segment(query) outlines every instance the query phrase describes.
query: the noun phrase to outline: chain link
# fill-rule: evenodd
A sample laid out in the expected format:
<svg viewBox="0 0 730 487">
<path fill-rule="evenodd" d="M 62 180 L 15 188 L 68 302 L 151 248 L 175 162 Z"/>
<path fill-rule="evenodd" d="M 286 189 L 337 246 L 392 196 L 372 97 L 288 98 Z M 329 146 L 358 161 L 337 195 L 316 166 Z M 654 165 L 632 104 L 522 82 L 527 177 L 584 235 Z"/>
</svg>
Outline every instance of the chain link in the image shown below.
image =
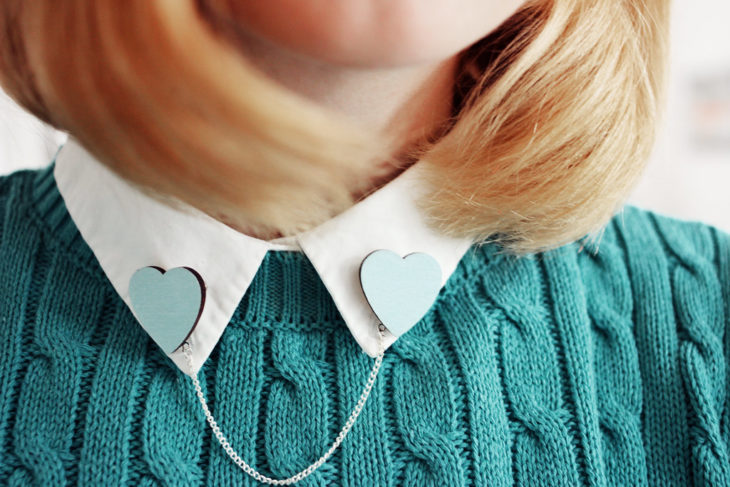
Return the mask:
<svg viewBox="0 0 730 487">
<path fill-rule="evenodd" d="M 274 485 L 291 485 L 307 477 L 324 464 L 345 439 L 365 405 L 378 374 L 384 355 L 383 337 L 385 329 L 384 324 L 379 324 L 378 330 L 379 340 L 379 353 L 375 360 L 374 364 L 357 404 L 353 409 L 347 421 L 326 453 L 316 461 L 298 473 L 286 479 L 275 479 L 261 474 L 245 462 L 232 447 L 218 425 L 208 406 L 197 376 L 193 371 L 192 354 L 192 346 L 186 341 L 183 345 L 183 349 L 196 393 L 207 421 L 220 444 L 231 459 L 246 473 L 259 482 Z"/>
</svg>

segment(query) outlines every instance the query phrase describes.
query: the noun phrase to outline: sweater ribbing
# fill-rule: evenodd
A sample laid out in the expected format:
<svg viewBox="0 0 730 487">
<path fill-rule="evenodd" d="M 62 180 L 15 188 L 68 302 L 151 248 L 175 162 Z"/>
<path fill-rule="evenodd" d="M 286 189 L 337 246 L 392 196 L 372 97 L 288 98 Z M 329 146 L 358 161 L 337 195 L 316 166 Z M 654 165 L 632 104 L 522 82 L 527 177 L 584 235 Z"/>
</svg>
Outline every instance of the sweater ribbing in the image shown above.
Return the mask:
<svg viewBox="0 0 730 487">
<path fill-rule="evenodd" d="M 365 409 L 337 453 L 301 485 L 729 485 L 728 366 L 730 362 L 730 236 L 705 224 L 683 221 L 628 206 L 607 225 L 597 252 L 573 243 L 551 251 L 519 258 L 501 254 L 496 244 L 471 247 L 424 319 L 387 350 L 381 371 Z M 0 484 L 22 485 L 256 485 L 231 462 L 209 431 L 188 380 L 146 335 L 107 279 L 69 216 L 54 182 L 52 165 L 39 171 L 21 171 L 0 179 L 0 441 Z M 354 341 L 314 268 L 300 252 L 269 252 L 202 372 L 202 384 L 213 413 L 241 456 L 264 474 L 285 478 L 310 464 L 326 450 L 356 402 L 372 362 Z"/>
</svg>

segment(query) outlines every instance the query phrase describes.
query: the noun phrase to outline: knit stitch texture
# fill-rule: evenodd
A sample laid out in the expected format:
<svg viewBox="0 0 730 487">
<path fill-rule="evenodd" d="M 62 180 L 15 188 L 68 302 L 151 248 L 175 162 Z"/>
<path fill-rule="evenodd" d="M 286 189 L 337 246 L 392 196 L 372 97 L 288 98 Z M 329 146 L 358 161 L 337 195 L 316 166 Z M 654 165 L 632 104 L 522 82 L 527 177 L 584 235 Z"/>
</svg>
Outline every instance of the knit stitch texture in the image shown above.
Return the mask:
<svg viewBox="0 0 730 487">
<path fill-rule="evenodd" d="M 353 430 L 333 457 L 300 485 L 393 486 L 730 485 L 728 396 L 730 353 L 730 236 L 712 227 L 627 206 L 607 226 L 598 250 L 573 243 L 552 251 L 518 258 L 500 254 L 496 245 L 472 246 L 446 285 L 428 315 L 387 351 L 373 392 Z M 150 340 L 112 287 L 69 216 L 55 183 L 52 165 L 42 170 L 18 172 L 0 179 L 0 482 L 12 486 L 258 485 L 233 464 L 212 435 L 197 404 L 190 381 Z M 282 478 L 294 474 L 320 457 L 335 437 L 358 398 L 373 361 L 360 350 L 311 264 L 301 252 L 270 251 L 203 371 L 202 383 L 214 415 L 241 456 L 264 474 Z"/>
</svg>

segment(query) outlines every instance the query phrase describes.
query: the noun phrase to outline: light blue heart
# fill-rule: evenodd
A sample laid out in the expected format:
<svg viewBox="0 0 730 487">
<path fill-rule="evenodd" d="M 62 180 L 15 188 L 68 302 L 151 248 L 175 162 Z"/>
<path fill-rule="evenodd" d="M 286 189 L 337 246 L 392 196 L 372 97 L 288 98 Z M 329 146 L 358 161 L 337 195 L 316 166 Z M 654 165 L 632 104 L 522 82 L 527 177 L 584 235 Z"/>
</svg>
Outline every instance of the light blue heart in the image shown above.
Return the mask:
<svg viewBox="0 0 730 487">
<path fill-rule="evenodd" d="M 204 303 L 205 287 L 202 279 L 199 274 L 190 268 L 180 267 L 165 271 L 157 267 L 145 267 L 136 271 L 130 280 L 129 289 L 130 300 L 137 317 L 144 329 L 166 354 L 170 354 L 178 348 L 190 334 L 197 323 Z"/>
<path fill-rule="evenodd" d="M 368 255 L 364 260 L 360 269 L 360 278 L 363 291 L 373 311 L 390 332 L 397 336 L 403 335 L 425 315 L 433 304 L 440 290 L 442 274 L 438 262 L 427 253 L 412 253 L 403 258 L 389 250 L 377 250 Z"/>
</svg>

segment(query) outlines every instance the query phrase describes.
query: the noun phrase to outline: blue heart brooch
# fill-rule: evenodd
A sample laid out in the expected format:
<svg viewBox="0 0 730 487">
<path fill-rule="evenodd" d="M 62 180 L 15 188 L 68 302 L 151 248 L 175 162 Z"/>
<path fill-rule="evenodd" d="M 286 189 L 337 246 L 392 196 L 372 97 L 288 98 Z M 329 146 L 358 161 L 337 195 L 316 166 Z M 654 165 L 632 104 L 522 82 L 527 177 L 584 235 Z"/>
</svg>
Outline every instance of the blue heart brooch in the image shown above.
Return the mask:
<svg viewBox="0 0 730 487">
<path fill-rule="evenodd" d="M 151 266 L 138 269 L 130 279 L 129 290 L 130 299 L 138 320 L 145 330 L 166 354 L 170 354 L 180 347 L 193 331 L 201 315 L 205 300 L 205 285 L 203 279 L 194 269 L 187 267 L 178 267 L 166 271 L 159 267 Z"/>
<path fill-rule="evenodd" d="M 402 336 L 429 311 L 440 291 L 442 275 L 438 262 L 428 254 L 419 252 L 407 255 L 403 258 L 389 250 L 376 250 L 368 255 L 363 261 L 360 268 L 360 280 L 363 291 L 373 311 L 385 327 L 395 336 Z"/>
<path fill-rule="evenodd" d="M 390 250 L 377 250 L 366 256 L 360 267 L 360 281 L 363 292 L 372 310 L 385 327 L 395 336 L 402 336 L 428 312 L 440 291 L 442 274 L 438 262 L 428 254 L 418 252 L 407 255 L 403 258 Z M 130 279 L 129 294 L 132 307 L 138 320 L 145 330 L 166 354 L 170 354 L 179 348 L 193 332 L 200 318 L 205 302 L 206 286 L 201 276 L 191 267 L 177 267 L 167 271 L 157 266 L 139 268 Z"/>
</svg>

